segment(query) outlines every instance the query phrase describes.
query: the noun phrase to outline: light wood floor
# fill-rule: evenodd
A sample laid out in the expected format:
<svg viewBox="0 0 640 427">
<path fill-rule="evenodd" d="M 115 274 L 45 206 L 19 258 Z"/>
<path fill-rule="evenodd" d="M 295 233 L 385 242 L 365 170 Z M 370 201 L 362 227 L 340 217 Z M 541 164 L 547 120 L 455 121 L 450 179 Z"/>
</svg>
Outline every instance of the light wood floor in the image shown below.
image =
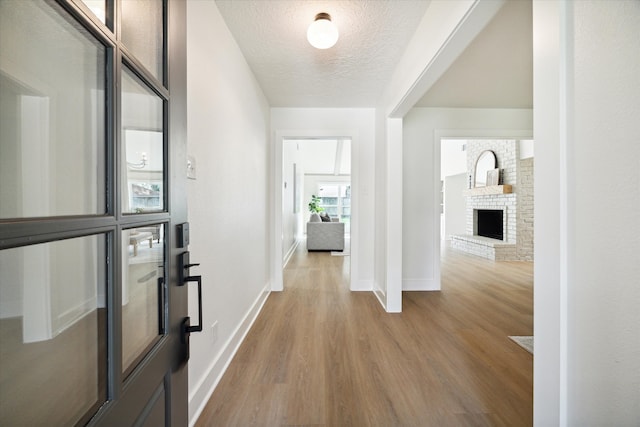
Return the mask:
<svg viewBox="0 0 640 427">
<path fill-rule="evenodd" d="M 302 244 L 284 271 L 285 292 L 271 294 L 264 307 L 199 419 L 199 426 L 532 426 L 532 356 L 508 339 L 507 335 L 533 335 L 533 291 L 532 264 L 521 262 L 494 262 L 444 249 L 442 271 L 443 290 L 439 292 L 405 292 L 403 298 L 403 313 L 387 315 L 371 292 L 352 293 L 348 289 L 349 257 L 333 257 L 326 253 L 307 253 Z"/>
</svg>

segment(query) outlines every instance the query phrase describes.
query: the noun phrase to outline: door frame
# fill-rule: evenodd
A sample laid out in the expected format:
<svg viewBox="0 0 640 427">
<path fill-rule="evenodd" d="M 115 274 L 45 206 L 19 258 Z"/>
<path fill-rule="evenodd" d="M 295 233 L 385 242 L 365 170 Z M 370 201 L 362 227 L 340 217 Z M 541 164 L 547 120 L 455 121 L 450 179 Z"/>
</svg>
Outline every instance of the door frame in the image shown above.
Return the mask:
<svg viewBox="0 0 640 427">
<path fill-rule="evenodd" d="M 335 130 L 326 129 L 322 130 L 302 130 L 290 131 L 276 130 L 274 147 L 271 162 L 272 166 L 271 183 L 272 216 L 271 253 L 271 291 L 284 291 L 283 274 L 284 262 L 282 239 L 282 193 L 283 179 L 282 172 L 283 146 L 284 140 L 345 139 L 351 139 L 351 220 L 350 243 L 351 247 L 350 264 L 350 289 L 356 292 L 358 280 L 359 229 L 357 217 L 359 210 L 359 199 L 358 190 L 359 186 L 358 163 L 354 155 L 359 144 L 358 131 L 354 130 Z"/>
<path fill-rule="evenodd" d="M 434 267 L 434 275 L 433 279 L 438 289 L 442 289 L 441 280 L 441 244 L 440 215 L 441 149 L 442 139 L 514 139 L 518 141 L 524 139 L 533 139 L 533 130 L 485 129 L 481 130 L 465 129 L 434 129 L 433 160 L 433 180 L 434 186 L 433 191 L 434 197 L 433 202 L 434 212 L 433 210 L 435 236 L 433 244 L 433 253 L 435 254 Z"/>
</svg>

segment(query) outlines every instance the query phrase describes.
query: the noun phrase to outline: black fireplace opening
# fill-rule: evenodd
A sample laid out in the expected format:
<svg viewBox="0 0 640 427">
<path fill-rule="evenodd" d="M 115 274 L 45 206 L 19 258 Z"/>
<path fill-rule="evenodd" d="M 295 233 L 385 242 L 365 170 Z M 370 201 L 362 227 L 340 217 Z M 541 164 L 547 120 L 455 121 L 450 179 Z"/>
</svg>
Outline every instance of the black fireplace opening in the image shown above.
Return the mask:
<svg viewBox="0 0 640 427">
<path fill-rule="evenodd" d="M 503 210 L 479 210 L 477 212 L 477 235 L 500 240 L 503 240 Z"/>
</svg>

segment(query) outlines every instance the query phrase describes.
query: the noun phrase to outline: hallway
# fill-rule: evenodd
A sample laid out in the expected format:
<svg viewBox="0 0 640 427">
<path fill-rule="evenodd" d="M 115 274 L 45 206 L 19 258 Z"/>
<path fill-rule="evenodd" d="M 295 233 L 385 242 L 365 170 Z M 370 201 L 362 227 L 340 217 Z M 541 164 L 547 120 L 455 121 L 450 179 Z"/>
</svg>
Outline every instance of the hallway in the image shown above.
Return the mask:
<svg viewBox="0 0 640 427">
<path fill-rule="evenodd" d="M 328 253 L 308 253 L 301 243 L 284 272 L 285 292 L 272 293 L 199 419 L 198 426 L 288 426 L 299 425 L 334 426 L 532 426 L 533 357 L 508 339 L 507 335 L 533 335 L 533 264 L 521 262 L 497 263 L 447 250 L 443 250 L 442 263 L 443 292 L 404 292 L 403 314 L 386 314 L 371 292 L 351 293 L 348 288 L 349 257 L 333 257 Z"/>
</svg>

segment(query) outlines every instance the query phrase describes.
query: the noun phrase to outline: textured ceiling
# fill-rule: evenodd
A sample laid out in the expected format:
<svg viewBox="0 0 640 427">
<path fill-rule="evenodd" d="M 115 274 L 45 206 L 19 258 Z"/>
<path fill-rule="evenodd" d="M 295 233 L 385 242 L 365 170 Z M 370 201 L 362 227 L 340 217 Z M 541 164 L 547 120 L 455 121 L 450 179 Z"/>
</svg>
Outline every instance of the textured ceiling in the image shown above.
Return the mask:
<svg viewBox="0 0 640 427">
<path fill-rule="evenodd" d="M 426 0 L 216 0 L 219 10 L 239 45 L 272 107 L 374 107 L 391 77 L 393 71 L 429 4 Z M 487 26 L 416 105 L 426 107 L 513 108 L 532 108 L 532 14 L 531 0 L 509 0 Z M 340 31 L 339 43 L 327 50 L 318 50 L 310 46 L 305 38 L 307 28 L 317 12 L 329 12 Z"/>
<path fill-rule="evenodd" d="M 248 62 L 272 107 L 374 107 L 390 79 L 394 69 L 416 29 L 429 4 L 429 0 L 332 0 L 246 0 L 242 1 L 215 0 L 220 12 Z M 335 47 L 325 50 L 314 49 L 306 40 L 307 28 L 318 12 L 328 12 L 341 33 Z"/>
</svg>

